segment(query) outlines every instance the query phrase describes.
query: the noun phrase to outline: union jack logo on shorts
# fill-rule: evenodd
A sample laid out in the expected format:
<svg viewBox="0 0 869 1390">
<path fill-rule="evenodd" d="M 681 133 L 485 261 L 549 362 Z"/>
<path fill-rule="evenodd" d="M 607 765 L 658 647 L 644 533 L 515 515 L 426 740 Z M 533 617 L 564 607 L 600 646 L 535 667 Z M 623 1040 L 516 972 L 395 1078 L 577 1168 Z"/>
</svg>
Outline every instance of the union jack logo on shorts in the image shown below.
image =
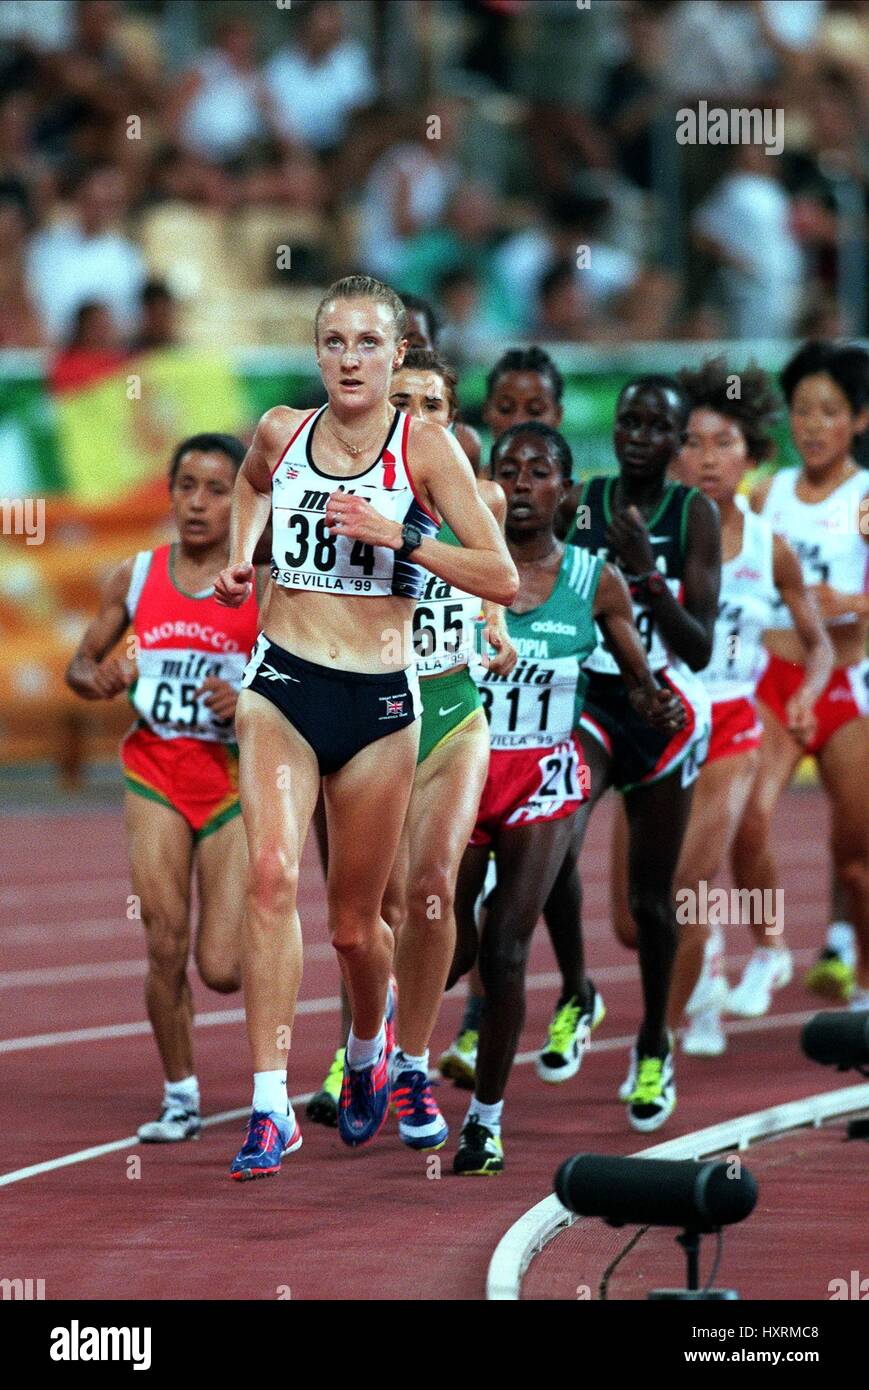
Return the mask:
<svg viewBox="0 0 869 1390">
<path fill-rule="evenodd" d="M 385 711 L 381 714 L 380 719 L 385 719 L 403 716 L 405 712 L 404 704 L 405 694 L 392 697 L 379 697 L 381 702 L 385 703 Z"/>
</svg>

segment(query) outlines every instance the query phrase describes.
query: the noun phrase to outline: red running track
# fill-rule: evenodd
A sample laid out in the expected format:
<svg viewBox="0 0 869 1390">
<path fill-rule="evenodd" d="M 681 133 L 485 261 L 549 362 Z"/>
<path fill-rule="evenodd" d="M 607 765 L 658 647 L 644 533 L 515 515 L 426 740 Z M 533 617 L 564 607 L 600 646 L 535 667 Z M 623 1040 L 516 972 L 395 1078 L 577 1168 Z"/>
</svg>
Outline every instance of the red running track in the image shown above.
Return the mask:
<svg viewBox="0 0 869 1390">
<path fill-rule="evenodd" d="M 450 1165 L 468 1095 L 444 1084 L 438 1096 L 453 1133 L 439 1156 L 416 1155 L 399 1144 L 392 1120 L 372 1147 L 354 1154 L 344 1149 L 335 1133 L 303 1122 L 304 1146 L 276 1179 L 245 1185 L 229 1182 L 226 1168 L 242 1136 L 240 1119 L 215 1123 L 198 1142 L 166 1147 L 124 1145 L 99 1157 L 7 1182 L 10 1175 L 42 1162 L 127 1138 L 157 1111 L 161 1080 L 142 1000 L 143 954 L 138 923 L 125 919 L 128 884 L 120 814 L 103 811 L 6 818 L 3 888 L 0 894 L 0 1050 L 4 1079 L 0 1107 L 3 1228 L 0 1237 L 0 1277 L 44 1278 L 47 1298 L 277 1298 L 477 1299 L 483 1297 L 488 1260 L 504 1229 L 549 1191 L 557 1163 L 577 1148 L 628 1153 L 649 1145 L 649 1137 L 632 1134 L 616 1096 L 639 1006 L 636 964 L 607 927 L 605 882 L 610 811 L 605 802 L 594 817 L 584 857 L 589 964 L 609 1010 L 579 1076 L 561 1088 L 546 1087 L 535 1078 L 529 1055 L 542 1039 L 555 994 L 550 947 L 541 928 L 533 948 L 524 1050 L 510 1083 L 505 1111 L 506 1172 L 497 1179 L 456 1179 Z M 679 1058 L 679 1108 L 657 1139 L 677 1136 L 719 1120 L 841 1085 L 840 1077 L 806 1063 L 796 1043 L 800 1024 L 816 1007 L 798 983 L 827 922 L 826 811 L 818 791 L 789 793 L 776 827 L 789 938 L 797 953 L 797 977 L 765 1020 L 733 1023 L 728 1054 L 718 1061 Z M 290 1062 L 291 1095 L 316 1090 L 338 1039 L 337 971 L 328 946 L 320 871 L 310 845 L 303 866 L 301 910 L 308 955 Z M 246 1107 L 251 1093 L 240 997 L 214 996 L 195 983 L 197 1064 L 206 1115 Z M 461 997 L 444 1002 L 433 1053 L 448 1041 L 461 1013 Z M 806 1249 L 799 1223 L 788 1221 L 785 1203 L 775 1248 Z M 726 941 L 731 979 L 748 953 L 742 929 L 733 926 Z"/>
</svg>

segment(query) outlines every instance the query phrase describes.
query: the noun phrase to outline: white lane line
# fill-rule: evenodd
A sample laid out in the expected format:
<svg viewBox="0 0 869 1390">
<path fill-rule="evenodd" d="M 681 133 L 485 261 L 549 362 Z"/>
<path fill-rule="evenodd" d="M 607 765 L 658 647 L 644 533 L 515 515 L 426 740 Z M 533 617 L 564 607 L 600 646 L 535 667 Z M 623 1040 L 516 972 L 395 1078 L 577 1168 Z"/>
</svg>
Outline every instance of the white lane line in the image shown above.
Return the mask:
<svg viewBox="0 0 869 1390">
<path fill-rule="evenodd" d="M 96 1026 L 74 1030 L 25 1036 L 0 1040 L 0 1054 L 131 1036 L 146 1036 L 151 1030 L 147 1019 L 135 1022 Z M 594 970 L 594 980 L 604 984 L 625 982 L 637 979 L 637 966 L 631 962 Z M 237 1008 L 196 1014 L 194 1026 L 205 1027 L 234 1023 L 244 1019 L 244 1009 Z M 562 982 L 559 972 L 551 971 L 528 976 L 526 986 L 528 990 L 554 989 Z M 333 999 L 301 1001 L 297 1007 L 298 1014 L 327 1012 L 338 1003 Z M 318 943 L 308 950 L 308 959 L 330 958 L 333 948 L 327 943 Z M 809 949 L 792 952 L 795 964 L 808 963 L 816 953 Z M 130 975 L 144 975 L 144 964 L 140 962 L 119 962 L 114 965 L 130 965 Z M 729 965 L 740 965 L 750 957 L 744 956 L 728 957 Z M 64 983 L 63 978 L 57 980 L 27 981 L 22 983 Z M 42 973 L 38 971 L 24 972 L 6 972 L 7 975 L 32 975 Z M 58 967 L 58 972 L 65 969 L 76 970 L 86 967 Z M 738 1022 L 730 1026 L 736 1031 L 742 1031 Z M 760 1021 L 747 1020 L 751 1024 L 763 1025 Z M 5 977 L 0 974 L 0 988 Z M 111 963 L 107 963 L 106 970 L 110 971 Z M 322 950 L 322 957 L 314 955 Z M 102 978 L 112 978 L 110 973 Z M 79 978 L 101 978 L 96 976 Z"/>
<path fill-rule="evenodd" d="M 29 987 L 47 987 L 94 980 L 116 979 L 143 977 L 147 971 L 147 961 L 143 958 L 58 966 L 50 966 L 0 972 L 0 989 L 19 989 Z M 316 943 L 306 949 L 306 959 L 311 960 L 329 959 L 335 955 L 330 943 Z"/>
<path fill-rule="evenodd" d="M 9 1185 L 40 1174 L 100 1157 L 139 1144 L 137 1136 L 128 1137 L 79 1151 L 0 1175 L 0 1186 Z M 814 1015 L 810 1011 L 750 1020 L 741 1020 L 725 1025 L 725 1032 L 748 1032 L 797 1026 Z M 635 1040 L 633 1035 L 591 1041 L 589 1051 L 597 1052 L 627 1050 Z M 249 1107 L 242 1107 L 203 1118 L 203 1128 L 244 1119 L 249 1113 Z M 297 1013 L 317 1013 L 330 1011 L 329 1005 L 336 1009 L 341 1005 L 339 1000 L 323 999 L 299 1002 Z M 516 1055 L 515 1065 L 529 1065 L 537 1059 L 538 1050 Z M 290 1097 L 292 1106 L 306 1103 L 313 1092 Z M 206 1015 L 198 1017 L 196 1021 L 200 1025 Z M 229 1012 L 242 1014 L 241 1010 Z"/>
<path fill-rule="evenodd" d="M 140 1144 L 138 1136 L 134 1135 L 28 1166 L 0 1176 L 0 1186 L 10 1185 L 41 1174 L 87 1161 Z M 244 1119 L 250 1114 L 250 1106 L 220 1112 L 202 1119 L 202 1128 Z M 306 1103 L 313 1093 L 306 1093 L 289 1098 L 293 1106 Z"/>
</svg>

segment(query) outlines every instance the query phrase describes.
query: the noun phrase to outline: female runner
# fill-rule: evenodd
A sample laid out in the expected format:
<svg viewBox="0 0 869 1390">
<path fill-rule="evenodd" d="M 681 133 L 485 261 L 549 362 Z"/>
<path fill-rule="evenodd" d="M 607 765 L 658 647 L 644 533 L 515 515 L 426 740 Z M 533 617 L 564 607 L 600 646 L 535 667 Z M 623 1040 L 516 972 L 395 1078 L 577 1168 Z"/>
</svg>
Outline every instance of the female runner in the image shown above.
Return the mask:
<svg viewBox="0 0 869 1390">
<path fill-rule="evenodd" d="M 509 349 L 499 358 L 487 377 L 483 419 L 497 440 L 511 425 L 534 421 L 559 429 L 562 419 L 563 377 L 550 355 L 539 346 L 523 349 Z M 555 893 L 547 906 L 546 923 L 562 977 L 562 997 L 567 1002 L 581 986 L 582 967 L 577 924 L 579 917 L 578 878 L 574 875 L 557 899 Z M 469 990 L 462 1020 L 456 1037 L 438 1061 L 439 1071 L 464 1089 L 474 1084 L 479 1024 L 483 1002 L 483 988 L 476 964 L 468 975 Z M 494 864 L 492 860 L 485 884 L 486 891 L 494 888 Z"/>
<path fill-rule="evenodd" d="M 681 446 L 689 404 L 677 380 L 653 375 L 628 382 L 619 397 L 613 431 L 619 476 L 593 478 L 585 484 L 578 502 L 574 491 L 562 510 L 563 523 L 570 522 L 569 540 L 614 560 L 630 582 L 635 618 L 656 678 L 677 693 L 686 712 L 686 726 L 675 739 L 648 729 L 630 709 L 612 656 L 600 645 L 586 664 L 590 674 L 580 725 L 591 773 L 591 798 L 577 820 L 576 833 L 553 893 L 565 892 L 565 881 L 577 875 L 576 862 L 592 806 L 610 784 L 623 793 L 629 829 L 628 890 L 630 907 L 637 925 L 645 1015 L 631 1057 L 630 1086 L 622 1088 L 632 1127 L 642 1132 L 660 1128 L 676 1104 L 671 1038 L 666 1028 L 667 1003 L 677 937 L 672 885 L 690 809 L 694 783 L 705 757 L 710 721 L 708 696 L 694 674 L 710 661 L 720 579 L 720 539 L 717 509 L 696 490 L 667 481 L 667 471 Z M 576 1070 L 577 1035 L 593 1026 L 601 1008 L 589 981 L 583 995 L 571 1002 L 571 1015 L 555 1049 L 548 1041 L 537 1070 L 549 1081 Z"/>
<path fill-rule="evenodd" d="M 683 1051 L 696 1055 L 719 1056 L 727 1045 L 719 1018 L 728 996 L 719 964 L 724 948 L 720 925 L 709 926 L 701 883 L 711 887 L 728 855 L 758 771 L 763 731 L 753 693 L 766 659 L 762 639 L 776 605 L 783 603 L 792 618 L 806 656 L 804 681 L 787 702 L 788 727 L 801 746 L 814 735 L 813 707 L 832 670 L 832 649 L 804 584 L 797 556 L 765 519 L 748 510 L 736 493 L 747 468 L 756 466 L 772 452 L 771 424 L 777 408 L 766 374 L 756 367 L 734 374 L 722 357 L 678 376 L 692 407 L 678 464 L 679 478 L 700 487 L 718 506 L 722 531 L 722 581 L 711 662 L 699 675 L 712 700 L 712 730 L 708 756 L 699 776 L 676 877 L 680 933 L 668 1008 L 668 1027 L 674 1032 L 686 1012 L 689 1023 L 682 1040 Z M 635 946 L 636 934 L 625 893 L 627 835 L 620 835 L 614 845 L 612 876 L 614 923 L 624 945 Z M 773 937 L 784 925 L 765 914 L 756 900 L 745 907 Z M 731 389 L 738 380 L 739 397 Z"/>
<path fill-rule="evenodd" d="M 477 960 L 478 934 L 473 908 L 486 873 L 490 848 L 495 848 L 497 881 L 479 941 L 479 962 L 486 1000 L 481 1022 L 475 1089 L 454 1161 L 454 1171 L 460 1174 L 491 1174 L 503 1170 L 503 1149 L 500 1136 L 503 1096 L 525 1014 L 524 986 L 529 941 L 571 840 L 572 818 L 585 798 L 587 772 L 575 732 L 577 702 L 581 692 L 583 660 L 595 646 L 595 617 L 603 624 L 623 675 L 629 707 L 671 738 L 685 718 L 676 694 L 655 683 L 631 617 L 630 600 L 624 582 L 611 565 L 554 537 L 553 521 L 569 485 L 572 463 L 569 446 L 558 432 L 539 424 L 516 425 L 501 435 L 492 452 L 493 476 L 508 496 L 507 537 L 521 577 L 519 595 L 506 617 L 509 632 L 521 659 L 509 675 L 483 670 L 479 682 L 491 727 L 492 757 L 470 847 L 465 851 L 457 889 L 457 956 L 450 973 L 450 985 Z"/>
<path fill-rule="evenodd" d="M 426 571 L 498 603 L 510 602 L 518 585 L 515 568 L 461 449 L 441 427 L 412 419 L 389 404 L 391 377 L 403 359 L 404 308 L 393 290 L 367 277 L 353 275 L 335 283 L 324 297 L 315 319 L 315 349 L 329 403 L 313 412 L 277 407 L 264 414 L 238 478 L 233 508 L 231 563 L 220 575 L 215 589 L 230 607 L 244 602 L 251 584 L 250 554 L 271 510 L 273 527 L 273 584 L 267 621 L 245 675 L 237 716 L 241 754 L 241 795 L 250 862 L 243 970 L 248 1031 L 254 1066 L 254 1104 L 245 1142 L 230 1169 L 241 1180 L 277 1173 L 283 1154 L 301 1146 L 301 1134 L 286 1093 L 286 1060 L 303 960 L 296 902 L 299 858 L 322 781 L 329 838 L 327 893 L 330 927 L 352 1010 L 337 1128 L 352 1147 L 372 1140 L 385 1119 L 389 1096 L 384 1016 L 394 941 L 380 910 L 410 797 L 420 734 L 418 687 L 412 656 L 411 623 Z M 435 539 L 442 515 L 462 544 L 453 547 Z"/>
<path fill-rule="evenodd" d="M 440 1148 L 449 1134 L 428 1082 L 428 1042 L 436 1019 L 455 945 L 454 892 L 459 863 L 473 828 L 489 758 L 488 732 L 477 688 L 467 671 L 471 655 L 486 642 L 496 649 L 490 668 L 507 674 L 517 659 L 503 625 L 503 611 L 432 575 L 427 577 L 412 622 L 422 710 L 420 745 L 413 789 L 400 845 L 381 910 L 397 939 L 394 973 L 397 981 L 396 1049 L 389 1066 L 400 1136 L 411 1148 Z M 457 375 L 435 352 L 411 347 L 392 380 L 390 402 L 404 413 L 448 427 L 458 412 Z M 331 1101 L 332 1078 L 344 1062 L 341 1048 L 321 1091 L 309 1103 L 306 1114 L 320 1123 L 330 1123 L 330 1101 L 337 1123 L 337 1097 Z M 478 481 L 479 492 L 502 528 L 507 504 L 497 483 Z M 445 523 L 437 535 L 446 544 L 459 544 Z"/>
<path fill-rule="evenodd" d="M 866 656 L 869 602 L 866 585 L 869 532 L 869 493 L 866 476 L 852 458 L 853 439 L 869 424 L 869 355 L 862 348 L 817 342 L 802 346 L 780 374 L 795 442 L 803 467 L 784 469 L 758 485 L 751 504 L 796 550 L 832 642 L 835 667 L 813 710 L 815 733 L 803 743 L 789 725 L 789 702 L 805 680 L 806 653 L 800 632 L 790 626 L 786 612 L 780 606 L 765 640 L 771 657 L 756 692 L 764 714 L 765 735 L 759 772 L 733 847 L 732 869 L 739 888 L 776 890 L 779 876 L 768 838 L 775 807 L 804 752 L 814 754 L 832 810 L 832 861 L 848 901 L 856 938 L 857 960 L 851 1003 L 856 1008 L 869 1008 L 869 733 L 869 661 Z M 753 926 L 756 948 L 728 1002 L 730 1010 L 743 1016 L 763 1014 L 769 1006 L 772 990 L 790 978 L 790 957 L 780 940 L 775 946 Z"/>
<path fill-rule="evenodd" d="M 85 699 L 110 699 L 127 690 L 138 720 L 120 748 L 125 781 L 125 816 L 134 893 L 139 900 L 147 947 L 146 1003 L 165 1077 L 161 1116 L 137 1131 L 144 1142 L 174 1142 L 198 1136 L 201 1124 L 199 1084 L 194 1070 L 192 1040 L 193 1003 L 187 973 L 191 934 L 191 878 L 195 869 L 199 901 L 194 957 L 202 981 L 214 990 L 227 994 L 239 988 L 241 920 L 247 859 L 238 792 L 238 757 L 233 722 L 239 686 L 258 628 L 258 601 L 251 591 L 235 613 L 219 607 L 209 583 L 217 567 L 228 562 L 231 492 L 246 449 L 239 439 L 223 434 L 202 434 L 185 440 L 175 451 L 169 471 L 170 497 L 180 540 L 124 562 L 108 582 L 100 611 L 85 633 L 66 674 L 70 687 Z M 133 629 L 135 667 L 110 653 L 130 624 Z"/>
</svg>

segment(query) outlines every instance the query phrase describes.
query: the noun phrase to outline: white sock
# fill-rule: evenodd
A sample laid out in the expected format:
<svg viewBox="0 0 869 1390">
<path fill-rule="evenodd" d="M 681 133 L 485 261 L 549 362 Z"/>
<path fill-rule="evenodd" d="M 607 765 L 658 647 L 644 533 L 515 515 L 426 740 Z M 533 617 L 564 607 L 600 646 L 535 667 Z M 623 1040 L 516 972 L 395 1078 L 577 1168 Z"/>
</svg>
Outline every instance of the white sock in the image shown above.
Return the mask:
<svg viewBox="0 0 869 1390">
<path fill-rule="evenodd" d="M 465 1121 L 475 1118 L 496 1136 L 500 1136 L 503 1100 L 489 1105 L 480 1102 L 474 1094 L 469 1107 Z"/>
<path fill-rule="evenodd" d="M 199 1111 L 200 1105 L 200 1098 L 198 1080 L 194 1074 L 177 1081 L 164 1081 L 164 1104 L 179 1105 L 188 1111 Z"/>
<path fill-rule="evenodd" d="M 348 1039 L 346 1055 L 348 1065 L 351 1069 L 359 1070 L 372 1065 L 378 1060 L 385 1047 L 385 1028 L 382 1024 L 377 1035 L 371 1040 L 358 1039 L 351 1027 Z"/>
<path fill-rule="evenodd" d="M 837 921 L 830 924 L 825 943 L 828 949 L 835 951 L 846 965 L 852 968 L 856 965 L 856 952 L 854 928 L 850 923 L 843 921 Z"/>
<path fill-rule="evenodd" d="M 287 1092 L 287 1071 L 278 1069 L 254 1073 L 253 1110 L 264 1113 L 284 1115 L 289 1114 L 289 1102 Z"/>
<path fill-rule="evenodd" d="M 429 1050 L 418 1056 L 406 1053 L 397 1047 L 390 1058 L 390 1077 L 392 1078 L 400 1072 L 408 1070 L 422 1071 L 427 1077 L 429 1068 Z"/>
</svg>

